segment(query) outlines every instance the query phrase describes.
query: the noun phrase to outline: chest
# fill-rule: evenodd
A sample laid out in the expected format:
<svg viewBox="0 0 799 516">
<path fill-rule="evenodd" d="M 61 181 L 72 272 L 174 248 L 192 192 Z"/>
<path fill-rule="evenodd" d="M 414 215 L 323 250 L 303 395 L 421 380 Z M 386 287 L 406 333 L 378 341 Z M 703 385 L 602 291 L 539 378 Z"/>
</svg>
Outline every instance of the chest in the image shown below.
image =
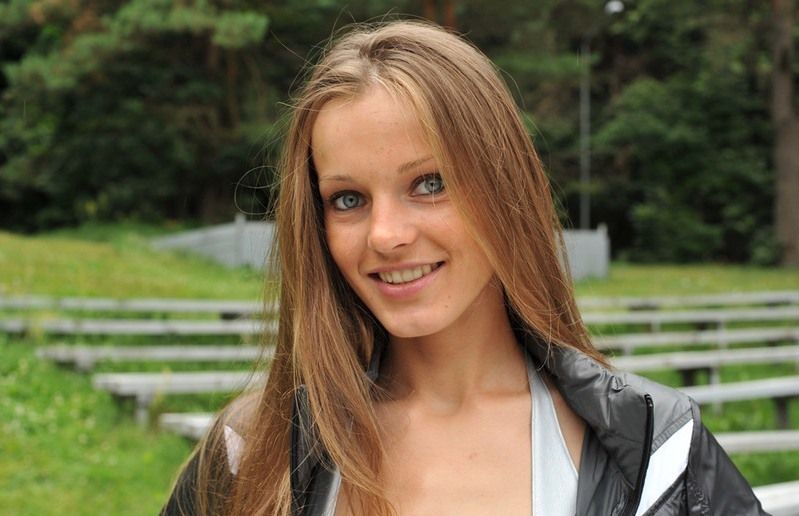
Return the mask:
<svg viewBox="0 0 799 516">
<path fill-rule="evenodd" d="M 395 413 L 382 413 L 390 430 L 385 438 L 386 452 L 382 482 L 389 499 L 401 515 L 457 515 L 461 516 L 495 514 L 529 516 L 531 512 L 531 411 L 529 393 L 479 405 L 457 416 L 437 416 L 403 408 Z M 339 516 L 348 512 L 336 511 Z"/>
</svg>

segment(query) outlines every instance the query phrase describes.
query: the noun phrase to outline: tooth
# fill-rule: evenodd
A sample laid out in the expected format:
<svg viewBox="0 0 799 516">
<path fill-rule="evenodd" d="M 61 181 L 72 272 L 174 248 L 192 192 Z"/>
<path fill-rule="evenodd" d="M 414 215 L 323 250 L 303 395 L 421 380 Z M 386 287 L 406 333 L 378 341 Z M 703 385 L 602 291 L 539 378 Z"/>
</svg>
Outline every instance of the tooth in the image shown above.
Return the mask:
<svg viewBox="0 0 799 516">
<path fill-rule="evenodd" d="M 437 264 L 426 264 L 415 268 L 398 271 L 379 272 L 378 275 L 382 281 L 393 284 L 404 283 L 416 280 L 430 273 L 434 270 L 438 268 Z"/>
</svg>

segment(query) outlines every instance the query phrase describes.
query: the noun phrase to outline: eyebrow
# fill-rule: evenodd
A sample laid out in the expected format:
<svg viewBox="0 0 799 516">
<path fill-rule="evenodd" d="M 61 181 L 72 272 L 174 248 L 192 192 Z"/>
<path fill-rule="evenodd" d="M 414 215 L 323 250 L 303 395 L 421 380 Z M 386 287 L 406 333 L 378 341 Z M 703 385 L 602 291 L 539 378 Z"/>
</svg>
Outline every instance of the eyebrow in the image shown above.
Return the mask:
<svg viewBox="0 0 799 516">
<path fill-rule="evenodd" d="M 404 163 L 397 168 L 398 176 L 408 172 L 433 159 L 435 156 L 430 155 Z M 352 177 L 345 174 L 337 174 L 321 177 L 319 178 L 319 182 L 332 181 L 351 181 Z"/>
<path fill-rule="evenodd" d="M 433 155 L 429 155 L 406 163 L 402 165 L 397 169 L 397 173 L 400 175 L 405 173 L 416 168 L 421 165 L 433 159 Z"/>
</svg>

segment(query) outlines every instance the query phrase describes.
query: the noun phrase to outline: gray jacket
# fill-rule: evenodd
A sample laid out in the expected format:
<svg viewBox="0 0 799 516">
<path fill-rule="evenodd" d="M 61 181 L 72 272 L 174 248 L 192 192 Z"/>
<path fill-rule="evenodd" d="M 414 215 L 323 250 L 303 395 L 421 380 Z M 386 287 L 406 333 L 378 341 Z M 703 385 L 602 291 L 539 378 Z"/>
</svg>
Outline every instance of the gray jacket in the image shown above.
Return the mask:
<svg viewBox="0 0 799 516">
<path fill-rule="evenodd" d="M 701 421 L 698 405 L 682 393 L 635 375 L 610 371 L 580 352 L 571 349 L 547 346 L 528 338 L 526 345 L 534 360 L 545 367 L 569 405 L 588 425 L 583 445 L 578 479 L 577 516 L 652 516 L 767 515 L 746 481 Z M 323 459 L 319 443 L 314 437 L 304 388 L 300 386 L 295 395 L 291 439 L 291 482 L 295 516 L 320 516 L 333 476 Z M 195 456 L 184 470 L 169 500 L 162 511 L 163 515 L 192 514 L 195 499 L 194 480 L 197 474 Z M 381 355 L 379 349 L 374 355 L 368 372 L 372 380 L 376 379 Z"/>
</svg>

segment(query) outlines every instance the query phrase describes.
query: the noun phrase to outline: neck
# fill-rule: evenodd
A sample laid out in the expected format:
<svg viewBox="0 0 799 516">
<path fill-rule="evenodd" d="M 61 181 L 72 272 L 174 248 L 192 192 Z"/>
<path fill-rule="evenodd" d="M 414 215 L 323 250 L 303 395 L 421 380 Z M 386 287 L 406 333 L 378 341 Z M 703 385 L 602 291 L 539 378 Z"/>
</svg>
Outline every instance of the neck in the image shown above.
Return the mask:
<svg viewBox="0 0 799 516">
<path fill-rule="evenodd" d="M 501 291 L 497 290 L 496 296 L 487 296 L 473 306 L 448 328 L 432 335 L 409 338 L 391 337 L 381 369 L 381 382 L 392 400 L 421 402 L 444 411 L 456 410 L 479 397 L 512 393 L 527 389 L 526 364 L 523 352 L 514 335 L 504 304 Z"/>
</svg>

